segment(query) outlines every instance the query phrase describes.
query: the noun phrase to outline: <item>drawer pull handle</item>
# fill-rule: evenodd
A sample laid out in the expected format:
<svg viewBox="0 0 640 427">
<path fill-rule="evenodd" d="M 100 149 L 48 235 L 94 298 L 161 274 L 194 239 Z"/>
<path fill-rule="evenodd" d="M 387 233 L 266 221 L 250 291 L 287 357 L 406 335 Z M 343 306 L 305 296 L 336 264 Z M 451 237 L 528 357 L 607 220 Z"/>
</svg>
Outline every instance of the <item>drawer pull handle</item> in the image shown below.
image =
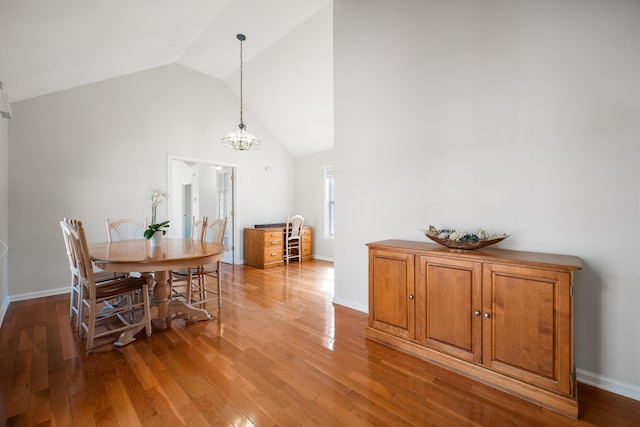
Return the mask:
<svg viewBox="0 0 640 427">
<path fill-rule="evenodd" d="M 414 299 L 414 296 L 413 295 L 409 295 L 409 299 L 412 300 Z"/>
<path fill-rule="evenodd" d="M 480 316 L 481 314 L 481 312 L 477 310 L 475 312 L 474 310 L 474 315 L 476 316 Z"/>
<path fill-rule="evenodd" d="M 486 312 L 485 314 L 484 312 L 484 318 L 488 318 L 487 319 L 491 317 L 490 313 Z"/>
</svg>

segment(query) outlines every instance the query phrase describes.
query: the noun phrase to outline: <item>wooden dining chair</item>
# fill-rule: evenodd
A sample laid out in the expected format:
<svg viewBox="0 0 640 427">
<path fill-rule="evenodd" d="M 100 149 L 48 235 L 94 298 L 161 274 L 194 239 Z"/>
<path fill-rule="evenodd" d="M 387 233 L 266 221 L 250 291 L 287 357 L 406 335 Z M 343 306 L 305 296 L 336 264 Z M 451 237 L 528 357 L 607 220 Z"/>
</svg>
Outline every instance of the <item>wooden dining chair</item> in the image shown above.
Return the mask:
<svg viewBox="0 0 640 427">
<path fill-rule="evenodd" d="M 108 242 L 111 242 L 115 240 L 125 240 L 144 239 L 144 232 L 148 225 L 147 217 L 145 217 L 144 221 L 137 220 L 132 218 L 122 218 L 111 222 L 108 217 L 105 220 Z M 140 272 L 131 272 L 126 274 L 128 277 L 132 273 L 136 276 L 140 276 Z"/>
<path fill-rule="evenodd" d="M 221 308 L 222 302 L 221 269 L 222 263 L 221 259 L 212 264 L 198 266 L 195 270 L 195 280 L 193 280 L 188 293 L 187 299 L 191 304 L 200 305 L 205 308 L 207 302 L 217 300 L 217 306 Z M 226 229 L 227 218 L 223 219 L 219 218 L 212 221 L 208 221 L 203 240 L 224 245 L 224 241 Z M 215 291 L 207 286 L 207 277 L 215 279 L 216 287 Z"/>
<path fill-rule="evenodd" d="M 172 292 L 172 297 L 178 297 L 187 298 L 188 290 L 189 286 L 188 285 L 193 279 L 193 269 L 185 268 L 184 269 L 172 270 L 169 275 Z M 205 216 L 201 218 L 197 218 L 193 215 L 191 223 L 191 227 L 190 238 L 193 240 L 204 241 L 206 230 L 207 232 L 207 224 L 208 218 Z"/>
<path fill-rule="evenodd" d="M 114 279 L 98 283 L 96 281 L 86 239 L 86 235 L 81 221 L 75 220 L 67 220 L 60 223 L 66 237 L 69 241 L 76 259 L 78 279 L 80 288 L 81 318 L 80 326 L 86 339 L 87 354 L 92 351 L 97 338 L 113 334 L 118 334 L 126 330 L 134 328 L 146 328 L 147 337 L 151 335 L 151 320 L 149 297 L 149 288 L 153 281 L 149 274 L 145 274 L 139 278 L 129 277 Z M 135 293 L 142 295 L 142 301 L 129 296 Z M 115 299 L 119 300 L 117 304 L 104 304 Z M 116 322 L 122 323 L 119 327 Z"/>
<path fill-rule="evenodd" d="M 286 222 L 284 239 L 285 243 L 284 248 L 284 258 L 287 265 L 291 259 L 297 258 L 300 263 L 302 258 L 301 249 L 301 233 L 304 221 L 304 216 L 300 215 L 295 215 L 293 216 L 288 216 Z"/>
<path fill-rule="evenodd" d="M 80 281 L 78 269 L 77 257 L 74 251 L 74 246 L 71 240 L 71 236 L 65 232 L 65 224 L 69 221 L 65 218 L 60 223 L 62 229 L 66 252 L 68 259 L 70 271 L 70 306 L 69 313 L 70 321 L 74 321 L 75 316 L 75 327 L 77 332 L 80 332 L 80 326 L 82 315 L 82 288 L 80 285 Z M 116 273 L 99 270 L 94 270 L 94 280 L 98 283 L 118 278 L 126 277 L 126 273 Z"/>
<path fill-rule="evenodd" d="M 118 240 L 125 240 L 142 239 L 144 232 L 148 226 L 146 216 L 144 221 L 140 221 L 132 218 L 124 218 L 113 221 L 111 221 L 107 217 L 105 221 L 106 223 L 107 237 L 109 242 L 113 242 L 113 239 Z"/>
<path fill-rule="evenodd" d="M 211 301 L 216 301 L 217 307 L 221 307 L 222 303 L 221 282 L 221 262 L 220 260 L 215 263 L 186 269 L 186 292 L 183 294 L 187 303 L 192 305 L 199 306 L 206 309 L 206 304 Z M 205 220 L 202 231 L 199 235 L 200 240 L 215 243 L 224 244 L 224 240 L 227 218 L 221 219 L 209 220 L 205 216 Z M 207 277 L 215 279 L 216 283 L 215 290 L 207 286 Z"/>
</svg>

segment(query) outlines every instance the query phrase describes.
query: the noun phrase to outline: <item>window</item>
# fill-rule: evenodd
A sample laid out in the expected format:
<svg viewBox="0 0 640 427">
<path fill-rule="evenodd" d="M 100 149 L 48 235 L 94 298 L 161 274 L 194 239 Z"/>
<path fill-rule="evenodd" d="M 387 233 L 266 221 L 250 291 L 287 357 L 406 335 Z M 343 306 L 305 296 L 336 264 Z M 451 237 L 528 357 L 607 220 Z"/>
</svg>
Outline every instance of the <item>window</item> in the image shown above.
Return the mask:
<svg viewBox="0 0 640 427">
<path fill-rule="evenodd" d="M 335 231 L 335 207 L 334 184 L 334 167 L 324 168 L 324 237 L 328 239 L 333 239 Z"/>
</svg>

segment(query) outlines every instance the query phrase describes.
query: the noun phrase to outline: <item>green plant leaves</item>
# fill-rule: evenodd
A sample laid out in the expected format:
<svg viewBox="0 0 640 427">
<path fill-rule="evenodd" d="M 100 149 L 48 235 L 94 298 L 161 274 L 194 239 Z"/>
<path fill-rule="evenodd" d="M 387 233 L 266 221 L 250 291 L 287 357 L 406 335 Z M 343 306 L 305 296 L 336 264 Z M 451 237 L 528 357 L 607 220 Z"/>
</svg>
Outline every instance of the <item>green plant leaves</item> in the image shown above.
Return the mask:
<svg viewBox="0 0 640 427">
<path fill-rule="evenodd" d="M 164 222 L 156 224 L 150 224 L 143 234 L 146 239 L 151 239 L 151 238 L 154 234 L 157 231 L 161 231 L 163 235 L 166 235 L 166 230 L 163 230 L 163 228 L 168 228 L 169 226 L 170 221 L 164 221 Z"/>
</svg>

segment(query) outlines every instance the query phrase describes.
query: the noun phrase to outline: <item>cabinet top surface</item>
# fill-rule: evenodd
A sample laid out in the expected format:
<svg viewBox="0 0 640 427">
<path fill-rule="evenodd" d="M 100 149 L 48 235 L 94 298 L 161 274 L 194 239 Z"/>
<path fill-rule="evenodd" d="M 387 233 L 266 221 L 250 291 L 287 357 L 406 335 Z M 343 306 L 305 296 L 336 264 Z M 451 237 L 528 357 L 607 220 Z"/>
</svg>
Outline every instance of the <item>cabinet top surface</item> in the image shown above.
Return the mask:
<svg viewBox="0 0 640 427">
<path fill-rule="evenodd" d="M 245 230 L 249 230 L 254 231 L 263 232 L 284 231 L 285 227 L 284 225 L 280 227 L 262 227 L 252 228 L 254 227 L 245 228 Z M 311 226 L 304 225 L 302 228 L 304 230 L 310 230 Z"/>
<path fill-rule="evenodd" d="M 549 268 L 565 270 L 577 270 L 582 268 L 582 264 L 580 258 L 575 256 L 510 250 L 506 249 L 488 248 L 461 251 L 447 248 L 438 244 L 422 242 L 399 240 L 386 240 L 376 242 L 366 243 L 370 249 L 377 249 L 403 251 L 407 251 L 415 253 L 419 255 L 430 255 L 481 262 L 512 263 L 521 263 L 544 268 Z"/>
</svg>

